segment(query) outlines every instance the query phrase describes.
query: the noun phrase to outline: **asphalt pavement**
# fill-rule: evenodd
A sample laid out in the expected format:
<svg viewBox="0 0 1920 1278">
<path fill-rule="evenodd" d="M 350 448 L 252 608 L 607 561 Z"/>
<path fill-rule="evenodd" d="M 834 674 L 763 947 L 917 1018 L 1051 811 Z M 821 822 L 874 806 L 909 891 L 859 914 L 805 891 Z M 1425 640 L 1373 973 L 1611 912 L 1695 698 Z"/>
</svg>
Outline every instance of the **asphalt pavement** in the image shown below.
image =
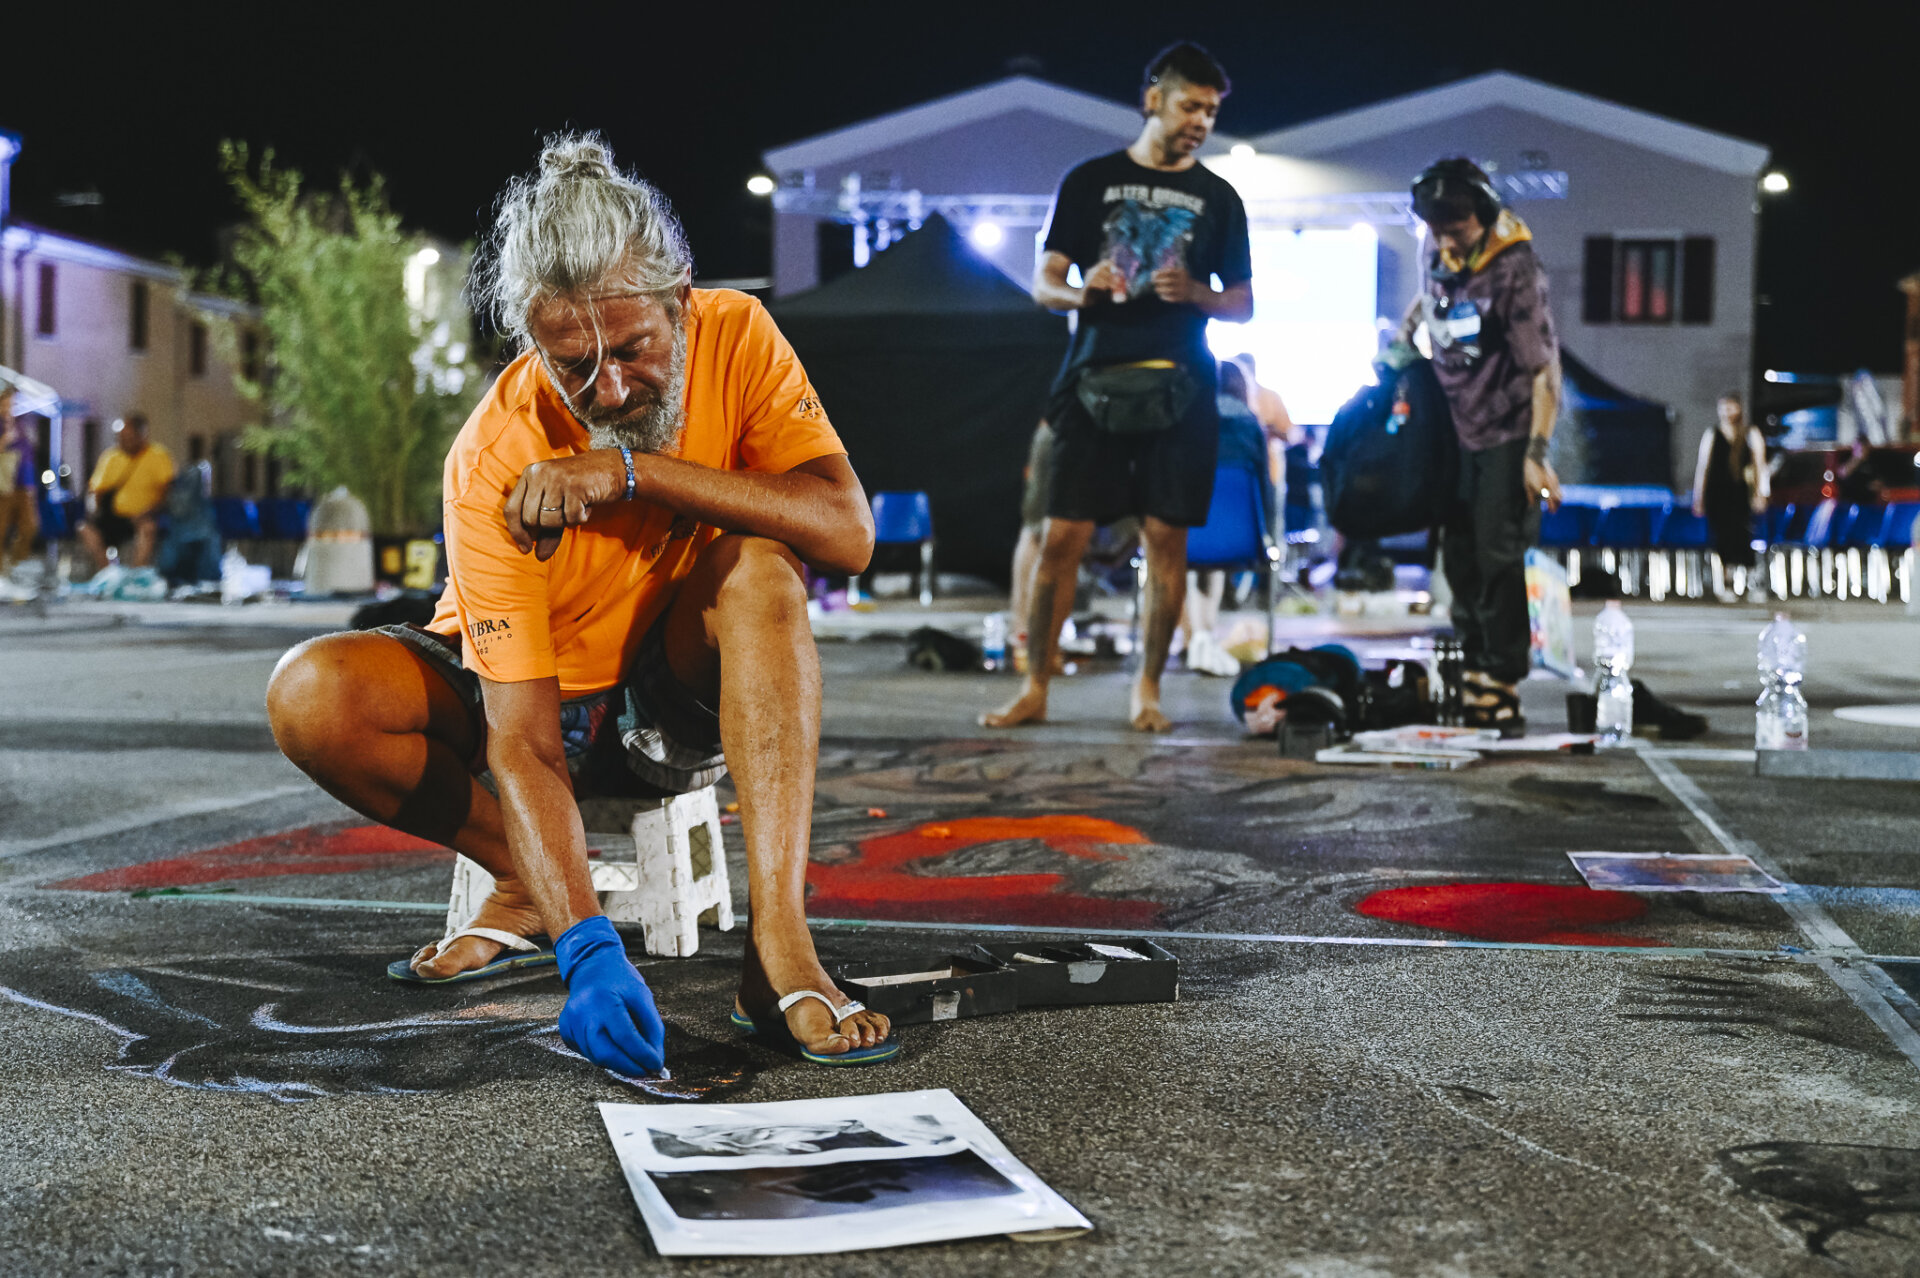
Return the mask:
<svg viewBox="0 0 1920 1278">
<path fill-rule="evenodd" d="M 1706 738 L 1588 756 L 1503 757 L 1460 772 L 1377 772 L 1321 766 L 1240 734 L 1220 679 L 1169 675 L 1170 736 L 1145 740 L 1122 726 L 1127 674 L 1098 662 L 1060 684 L 1047 726 L 991 735 L 974 718 L 1012 693 L 1010 676 L 923 673 L 905 665 L 899 633 L 911 611 L 821 644 L 828 694 L 809 885 L 817 942 L 829 961 L 919 962 L 989 939 L 1150 935 L 1181 960 L 1176 1003 L 1033 1010 L 901 1029 L 903 1057 L 873 1070 L 827 1071 L 736 1037 L 727 1021 L 740 935 L 704 930 L 693 958 L 650 958 L 628 937 L 668 1021 L 671 1080 L 620 1081 L 559 1050 L 551 1026 L 565 992 L 550 972 L 436 991 L 395 986 L 383 966 L 439 933 L 451 855 L 376 828 L 318 792 L 273 749 L 260 702 L 272 664 L 292 641 L 344 624 L 344 608 L 69 605 L 0 612 L 0 1092 L 0 1274 L 610 1273 L 1502 1275 L 1509 1274 L 1909 1274 L 1920 1267 L 1920 784 L 1756 778 L 1750 753 L 1758 608 L 1634 605 L 1641 678 L 1711 721 Z M 1043 1244 L 993 1238 L 810 1259 L 666 1260 L 654 1254 L 598 1118 L 596 1102 L 747 1102 L 949 1087 L 1023 1160 L 1095 1224 L 1087 1236 Z M 1920 751 L 1920 731 L 1837 720 L 1840 705 L 1920 702 L 1919 620 L 1869 604 L 1807 608 L 1815 747 Z M 1567 851 L 1748 852 L 1793 887 L 1783 896 L 1590 892 Z M 1559 728 L 1565 684 L 1537 679 L 1523 693 L 1537 726 Z M 737 908 L 744 910 L 744 863 L 728 827 Z M 1419 640 L 1375 624 L 1363 647 Z M 1289 624 L 1318 641 L 1334 627 L 1304 618 Z"/>
</svg>

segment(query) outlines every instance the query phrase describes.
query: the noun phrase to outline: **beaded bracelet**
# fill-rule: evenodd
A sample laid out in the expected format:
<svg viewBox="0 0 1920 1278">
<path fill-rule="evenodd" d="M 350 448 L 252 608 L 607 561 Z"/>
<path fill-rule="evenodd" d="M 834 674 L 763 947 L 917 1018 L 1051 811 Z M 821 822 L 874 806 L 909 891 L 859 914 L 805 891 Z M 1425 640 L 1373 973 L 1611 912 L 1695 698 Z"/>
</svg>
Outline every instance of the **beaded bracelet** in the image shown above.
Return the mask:
<svg viewBox="0 0 1920 1278">
<path fill-rule="evenodd" d="M 636 481 L 632 454 L 630 448 L 625 445 L 620 445 L 619 450 L 622 455 L 625 468 L 626 483 L 624 500 L 629 501 L 634 499 L 636 491 Z"/>
</svg>

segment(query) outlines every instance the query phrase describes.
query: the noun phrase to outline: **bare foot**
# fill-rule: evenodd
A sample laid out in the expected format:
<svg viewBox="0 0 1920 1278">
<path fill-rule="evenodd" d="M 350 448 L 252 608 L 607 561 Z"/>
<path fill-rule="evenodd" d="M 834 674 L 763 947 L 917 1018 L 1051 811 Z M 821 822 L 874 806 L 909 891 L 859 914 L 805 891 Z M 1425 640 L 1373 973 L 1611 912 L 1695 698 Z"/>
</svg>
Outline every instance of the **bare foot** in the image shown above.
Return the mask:
<svg viewBox="0 0 1920 1278">
<path fill-rule="evenodd" d="M 805 998 L 789 1008 L 785 1015 L 788 1030 L 807 1050 L 820 1055 L 835 1055 L 883 1043 L 890 1031 L 890 1019 L 884 1015 L 870 1010 L 863 1010 L 835 1025 L 833 1016 L 817 1001 Z M 741 1011 L 760 1023 L 777 1014 L 775 1001 L 749 1012 L 744 992 L 735 1002 Z M 833 1000 L 836 1009 L 843 1008 L 850 1000 L 829 981 L 810 986 Z"/>
<path fill-rule="evenodd" d="M 808 974 L 790 984 L 782 984 L 777 991 L 756 960 L 745 963 L 735 1007 L 760 1024 L 779 1014 L 776 1007 L 780 996 L 802 989 L 812 989 L 826 996 L 835 1006 L 836 1014 L 815 999 L 800 999 L 784 1013 L 787 1028 L 797 1042 L 818 1055 L 836 1055 L 884 1042 L 890 1031 L 890 1019 L 882 1014 L 865 1009 L 836 1024 L 834 1016 L 852 1000 L 836 987 L 811 953 L 811 938 L 805 942 L 808 952 L 797 965 Z M 756 940 L 749 956 L 755 956 L 764 941 Z"/>
<path fill-rule="evenodd" d="M 522 936 L 536 935 L 544 932 L 544 926 L 530 897 L 516 880 L 496 880 L 496 887 L 468 926 L 496 929 Z M 492 961 L 505 947 L 498 942 L 480 937 L 467 936 L 457 939 L 440 952 L 438 941 L 424 946 L 410 959 L 410 966 L 418 975 L 440 979 L 483 966 Z"/>
<path fill-rule="evenodd" d="M 1149 692 L 1137 686 L 1133 690 L 1130 703 L 1131 725 L 1135 731 L 1154 733 L 1169 731 L 1173 726 L 1172 722 L 1160 709 L 1157 691 Z"/>
<path fill-rule="evenodd" d="M 997 729 L 1015 727 L 1023 724 L 1045 722 L 1047 710 L 1047 694 L 1045 690 L 1030 687 L 1015 700 L 999 711 L 982 714 L 979 719 L 981 726 Z"/>
</svg>

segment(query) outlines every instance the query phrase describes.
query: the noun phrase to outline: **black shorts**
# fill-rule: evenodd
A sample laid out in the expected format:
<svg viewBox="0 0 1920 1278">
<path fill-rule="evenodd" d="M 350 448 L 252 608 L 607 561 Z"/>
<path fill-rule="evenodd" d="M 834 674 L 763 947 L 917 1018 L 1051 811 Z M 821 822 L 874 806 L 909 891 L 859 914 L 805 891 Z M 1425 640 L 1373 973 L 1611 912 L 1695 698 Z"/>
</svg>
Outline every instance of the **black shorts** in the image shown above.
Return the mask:
<svg viewBox="0 0 1920 1278">
<path fill-rule="evenodd" d="M 121 546 L 135 538 L 137 530 L 135 522 L 116 513 L 110 509 L 111 501 L 102 501 L 88 521 L 99 535 L 106 546 Z"/>
<path fill-rule="evenodd" d="M 578 797 L 662 797 L 693 792 L 711 785 L 726 773 L 716 708 L 708 706 L 673 676 L 662 647 L 666 618 L 664 613 L 644 637 L 620 685 L 605 691 L 563 700 L 561 707 L 562 741 Z M 381 626 L 372 631 L 406 642 L 442 675 L 466 704 L 477 741 L 485 742 L 486 724 L 479 676 L 464 667 L 459 636 L 442 635 L 411 624 Z M 494 789 L 483 746 L 469 763 L 470 771 L 490 790 Z"/>
<path fill-rule="evenodd" d="M 1168 524 L 1195 527 L 1206 524 L 1211 501 L 1218 448 L 1217 372 L 1211 361 L 1188 363 L 1199 389 L 1181 421 L 1164 430 L 1148 434 L 1124 435 L 1099 431 L 1069 384 L 1056 389 L 1049 410 L 1053 439 L 1046 512 L 1050 517 L 1107 524 L 1129 516 L 1154 517 Z"/>
</svg>

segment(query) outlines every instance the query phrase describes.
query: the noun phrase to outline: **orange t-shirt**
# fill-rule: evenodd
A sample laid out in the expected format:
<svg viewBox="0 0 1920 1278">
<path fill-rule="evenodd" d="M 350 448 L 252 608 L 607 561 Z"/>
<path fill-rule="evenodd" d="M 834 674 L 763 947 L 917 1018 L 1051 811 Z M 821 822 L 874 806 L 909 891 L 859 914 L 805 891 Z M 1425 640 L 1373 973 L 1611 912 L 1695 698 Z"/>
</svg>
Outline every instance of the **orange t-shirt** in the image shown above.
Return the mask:
<svg viewBox="0 0 1920 1278">
<path fill-rule="evenodd" d="M 449 577 L 429 630 L 462 637 L 463 663 L 494 682 L 519 682 L 557 675 L 563 698 L 590 694 L 618 684 L 635 650 L 705 546 L 720 532 L 641 499 L 597 506 L 585 524 L 566 530 L 554 555 L 543 564 L 533 552 L 520 553 L 508 534 L 501 508 L 528 464 L 589 451 L 589 440 L 530 350 L 508 366 L 465 424 L 449 452 L 444 471 L 444 511 Z M 687 354 L 684 432 L 675 457 L 716 469 L 782 473 L 817 457 L 845 453 L 792 349 L 758 300 L 732 290 L 694 290 L 685 311 Z"/>
</svg>

